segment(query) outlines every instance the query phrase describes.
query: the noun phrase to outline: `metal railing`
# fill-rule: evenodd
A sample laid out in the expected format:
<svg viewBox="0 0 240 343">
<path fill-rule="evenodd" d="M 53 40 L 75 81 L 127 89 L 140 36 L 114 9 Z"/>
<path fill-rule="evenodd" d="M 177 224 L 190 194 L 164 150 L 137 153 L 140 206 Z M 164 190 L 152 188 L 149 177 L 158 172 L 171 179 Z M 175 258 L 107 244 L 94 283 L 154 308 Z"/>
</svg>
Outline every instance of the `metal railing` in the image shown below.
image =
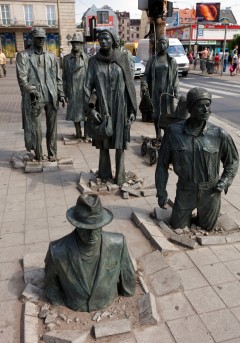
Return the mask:
<svg viewBox="0 0 240 343">
<path fill-rule="evenodd" d="M 30 27 L 35 26 L 54 27 L 58 27 L 58 25 L 57 20 L 39 20 L 29 21 L 14 19 L 0 19 L 0 27 Z"/>
</svg>

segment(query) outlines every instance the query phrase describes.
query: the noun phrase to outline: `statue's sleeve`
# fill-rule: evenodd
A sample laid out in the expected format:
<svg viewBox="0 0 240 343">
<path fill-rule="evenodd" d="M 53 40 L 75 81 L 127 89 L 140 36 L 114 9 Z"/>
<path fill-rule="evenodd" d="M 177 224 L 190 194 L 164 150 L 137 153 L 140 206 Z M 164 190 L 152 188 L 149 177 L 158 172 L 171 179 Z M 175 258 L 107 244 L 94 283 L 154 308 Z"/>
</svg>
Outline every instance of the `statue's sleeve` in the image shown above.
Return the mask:
<svg viewBox="0 0 240 343">
<path fill-rule="evenodd" d="M 62 72 L 63 88 L 63 90 L 66 98 L 67 96 L 67 87 L 66 72 L 66 65 L 67 61 L 66 58 L 63 58 L 63 62 L 62 67 L 63 65 Z"/>
<path fill-rule="evenodd" d="M 126 243 L 125 238 L 123 238 L 123 247 L 121 256 L 120 271 L 120 280 L 118 286 L 118 291 L 119 295 L 128 296 L 133 296 L 135 292 L 136 282 L 136 276 L 135 272 L 128 250 Z"/>
<path fill-rule="evenodd" d="M 94 90 L 95 86 L 95 81 L 94 83 L 95 78 L 95 74 L 94 61 L 95 60 L 95 63 L 97 63 L 97 61 L 94 59 L 93 61 L 94 56 L 89 59 L 88 65 L 85 82 L 84 88 L 85 92 L 86 101 L 87 105 L 93 90 Z"/>
<path fill-rule="evenodd" d="M 59 305 L 63 304 L 63 297 L 61 289 L 61 287 L 54 262 L 51 251 L 50 247 L 49 247 L 45 260 L 45 289 L 44 287 L 46 297 L 52 304 Z"/>
<path fill-rule="evenodd" d="M 222 140 L 221 157 L 221 161 L 223 164 L 223 172 L 221 176 L 220 180 L 225 183 L 225 193 L 227 192 L 228 188 L 231 184 L 238 170 L 239 162 L 239 157 L 237 149 L 231 136 L 225 132 L 224 131 Z"/>
<path fill-rule="evenodd" d="M 63 84 L 61 74 L 60 66 L 56 58 L 55 57 L 56 69 L 56 74 L 57 86 L 58 94 L 58 98 L 63 97 L 64 97 Z"/>
<path fill-rule="evenodd" d="M 31 92 L 31 91 L 36 89 L 36 87 L 32 85 L 28 82 L 28 63 L 27 58 L 30 58 L 22 53 L 18 52 L 16 58 L 16 69 L 18 82 L 22 93 L 27 92 Z"/>
<path fill-rule="evenodd" d="M 166 189 L 169 174 L 168 171 L 169 165 L 171 162 L 170 141 L 170 136 L 169 129 L 167 129 L 163 137 L 159 153 L 157 166 L 155 174 L 155 180 L 157 192 L 157 197 L 165 198 L 166 199 L 168 195 Z"/>
</svg>

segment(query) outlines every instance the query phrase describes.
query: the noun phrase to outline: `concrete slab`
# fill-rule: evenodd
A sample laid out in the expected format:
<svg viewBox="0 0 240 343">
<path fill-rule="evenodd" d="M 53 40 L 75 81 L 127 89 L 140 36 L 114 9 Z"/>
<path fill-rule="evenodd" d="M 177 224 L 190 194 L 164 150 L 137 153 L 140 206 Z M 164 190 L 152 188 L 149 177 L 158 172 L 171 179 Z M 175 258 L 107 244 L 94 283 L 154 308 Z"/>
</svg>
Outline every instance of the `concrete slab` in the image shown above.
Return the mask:
<svg viewBox="0 0 240 343">
<path fill-rule="evenodd" d="M 43 337 L 45 343 L 85 343 L 90 333 L 91 332 L 86 331 L 74 330 L 55 330 L 44 334 Z"/>
<path fill-rule="evenodd" d="M 44 284 L 45 270 L 44 271 L 45 265 L 44 260 L 46 255 L 44 254 L 46 253 L 33 253 L 31 254 L 25 255 L 23 259 L 24 277 L 25 284 L 30 283 L 40 288 L 43 288 Z"/>
<path fill-rule="evenodd" d="M 156 305 L 155 298 L 152 293 L 147 293 L 138 299 L 138 301 L 139 321 L 141 325 L 153 325 L 157 324 L 160 320 L 157 310 Z"/>
<path fill-rule="evenodd" d="M 199 268 L 201 272 L 205 277 L 211 285 L 216 285 L 227 282 L 235 281 L 236 279 L 233 275 L 227 268 L 223 263 L 215 263 L 217 264 L 213 264 L 199 267 Z"/>
<path fill-rule="evenodd" d="M 165 259 L 171 268 L 175 270 L 179 270 L 193 268 L 194 266 L 193 262 L 191 260 L 186 253 L 187 252 L 180 251 L 176 253 L 168 254 L 169 255 L 165 256 Z"/>
<path fill-rule="evenodd" d="M 158 325 L 134 330 L 134 333 L 136 338 L 136 342 L 139 343 L 145 343 L 149 342 L 154 343 L 159 343 L 159 339 L 163 343 L 174 343 L 174 341 L 169 331 L 169 330 L 165 324 L 160 324 Z"/>
<path fill-rule="evenodd" d="M 232 273 L 235 277 L 236 279 L 240 280 L 240 259 L 236 259 L 238 260 L 228 261 L 224 263 L 226 266 Z"/>
<path fill-rule="evenodd" d="M 214 286 L 213 286 L 215 290 L 227 306 L 227 307 L 231 307 L 238 306 L 240 305 L 240 295 L 239 297 L 240 291 L 240 285 L 239 281 L 235 281 L 233 282 L 225 283 L 220 285 Z"/>
<path fill-rule="evenodd" d="M 240 306 L 232 308 L 231 307 L 231 311 L 238 320 L 240 323 Z"/>
<path fill-rule="evenodd" d="M 178 277 L 176 273 L 169 267 L 167 267 L 149 276 L 149 281 L 153 289 L 156 296 L 159 296 L 167 294 L 178 291 L 182 289 L 182 286 Z"/>
<path fill-rule="evenodd" d="M 178 276 L 180 279 L 184 290 L 189 290 L 201 287 L 207 286 L 209 285 L 207 281 L 199 271 L 195 268 L 190 268 L 188 269 L 180 270 L 176 271 Z"/>
<path fill-rule="evenodd" d="M 205 247 L 194 251 L 188 251 L 186 252 L 187 254 L 196 266 L 201 266 L 216 263 L 220 261 L 217 257 L 209 248 Z"/>
<path fill-rule="evenodd" d="M 216 254 L 220 261 L 224 262 L 233 260 L 240 259 L 240 253 L 235 247 L 230 245 L 225 245 L 227 246 L 217 246 L 211 247 L 211 250 Z"/>
<path fill-rule="evenodd" d="M 238 224 L 226 213 L 219 216 L 216 225 L 216 227 L 222 228 L 225 232 L 226 231 L 238 230 Z"/>
<path fill-rule="evenodd" d="M 123 319 L 121 320 L 117 320 L 111 321 L 111 325 L 109 325 L 109 322 L 103 323 L 104 322 L 96 324 L 94 326 L 95 339 L 108 336 L 115 335 L 123 333 L 126 333 L 131 331 L 131 324 L 129 320 L 127 319 Z"/>
<path fill-rule="evenodd" d="M 155 251 L 151 253 L 142 257 L 139 261 L 144 270 L 146 275 L 150 275 L 158 271 L 168 267 L 168 265 L 165 260 L 163 256 L 162 257 L 159 251 Z"/>
</svg>

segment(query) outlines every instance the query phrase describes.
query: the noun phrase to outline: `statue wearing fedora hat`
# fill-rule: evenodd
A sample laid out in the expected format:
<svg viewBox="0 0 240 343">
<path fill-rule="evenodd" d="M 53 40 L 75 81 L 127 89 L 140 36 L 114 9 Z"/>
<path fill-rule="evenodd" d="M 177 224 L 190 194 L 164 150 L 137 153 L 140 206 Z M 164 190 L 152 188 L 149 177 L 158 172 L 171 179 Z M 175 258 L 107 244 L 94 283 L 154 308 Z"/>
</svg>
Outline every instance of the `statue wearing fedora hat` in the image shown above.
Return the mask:
<svg viewBox="0 0 240 343">
<path fill-rule="evenodd" d="M 74 122 L 76 133 L 76 138 L 82 138 L 81 126 L 80 122 L 84 120 L 84 137 L 88 136 L 86 131 L 85 112 L 86 108 L 85 101 L 85 96 L 84 87 L 85 79 L 88 63 L 88 59 L 86 55 L 83 50 L 83 43 L 84 41 L 82 33 L 75 33 L 72 38 L 70 42 L 72 45 L 71 53 L 63 57 L 63 80 L 64 92 L 68 102 L 67 109 L 66 120 Z"/>
<path fill-rule="evenodd" d="M 32 29 L 32 46 L 28 49 L 17 54 L 16 59 L 17 76 L 22 95 L 22 116 L 24 133 L 25 145 L 28 151 L 34 150 L 36 160 L 41 161 L 43 156 L 42 145 L 41 112 L 45 109 L 47 130 L 46 135 L 48 157 L 50 161 L 56 161 L 57 157 L 57 113 L 59 101 L 65 106 L 65 102 L 61 75 L 59 65 L 55 55 L 44 50 L 43 48 L 46 37 L 46 33 L 44 29 L 40 27 L 36 27 Z"/>
<path fill-rule="evenodd" d="M 45 261 L 45 269 L 46 273 L 45 282 L 45 294 L 51 303 L 57 305 L 64 304 L 69 308 L 76 311 L 89 312 L 105 308 L 111 304 L 117 295 L 130 296 L 134 295 L 136 282 L 135 273 L 128 251 L 124 236 L 119 233 L 102 232 L 102 227 L 111 222 L 113 217 L 112 213 L 107 209 L 102 207 L 99 196 L 95 194 L 87 195 L 79 195 L 76 205 L 68 210 L 66 216 L 70 223 L 76 227 L 74 231 L 68 235 L 60 239 L 50 243 L 47 255 Z"/>
<path fill-rule="evenodd" d="M 159 154 L 158 164 L 156 170 L 156 182 L 158 202 L 160 207 L 164 208 L 167 201 L 167 195 L 166 186 L 168 178 L 168 169 L 170 162 L 178 177 L 177 190 L 170 223 L 174 229 L 187 227 L 191 227 L 192 217 L 192 212 L 196 207 L 197 211 L 196 224 L 207 231 L 214 229 L 219 214 L 221 203 L 221 191 L 227 192 L 237 172 L 239 161 L 238 152 L 232 139 L 228 133 L 223 129 L 207 122 L 211 112 L 211 95 L 206 89 L 200 88 L 192 88 L 187 94 L 187 107 L 190 114 L 189 118 L 178 123 L 170 125 L 164 135 Z M 220 176 L 220 165 L 221 161 L 223 166 L 223 171 Z"/>
</svg>

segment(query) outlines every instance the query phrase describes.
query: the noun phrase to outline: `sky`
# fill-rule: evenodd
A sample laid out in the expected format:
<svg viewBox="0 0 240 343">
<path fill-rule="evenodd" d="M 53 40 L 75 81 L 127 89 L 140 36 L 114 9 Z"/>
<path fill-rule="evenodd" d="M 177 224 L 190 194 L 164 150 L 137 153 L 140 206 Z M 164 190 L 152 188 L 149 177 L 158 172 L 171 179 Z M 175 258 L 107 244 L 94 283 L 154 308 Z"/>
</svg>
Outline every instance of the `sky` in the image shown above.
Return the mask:
<svg viewBox="0 0 240 343">
<path fill-rule="evenodd" d="M 83 13 L 90 7 L 94 4 L 95 6 L 99 8 L 105 5 L 107 5 L 115 11 L 117 10 L 130 12 L 131 19 L 137 19 L 141 17 L 141 12 L 138 8 L 138 0 L 80 0 L 76 0 L 76 20 L 78 24 L 80 24 Z M 187 0 L 187 2 L 181 0 L 177 1 L 173 1 L 173 8 L 190 8 L 194 7 L 195 9 L 196 2 L 200 2 L 204 3 L 209 2 L 221 2 L 221 9 L 225 9 L 227 7 L 231 7 L 232 10 L 239 25 L 240 25 L 240 4 L 239 0 L 216 1 L 206 1 L 208 0 L 199 1 Z"/>
</svg>

